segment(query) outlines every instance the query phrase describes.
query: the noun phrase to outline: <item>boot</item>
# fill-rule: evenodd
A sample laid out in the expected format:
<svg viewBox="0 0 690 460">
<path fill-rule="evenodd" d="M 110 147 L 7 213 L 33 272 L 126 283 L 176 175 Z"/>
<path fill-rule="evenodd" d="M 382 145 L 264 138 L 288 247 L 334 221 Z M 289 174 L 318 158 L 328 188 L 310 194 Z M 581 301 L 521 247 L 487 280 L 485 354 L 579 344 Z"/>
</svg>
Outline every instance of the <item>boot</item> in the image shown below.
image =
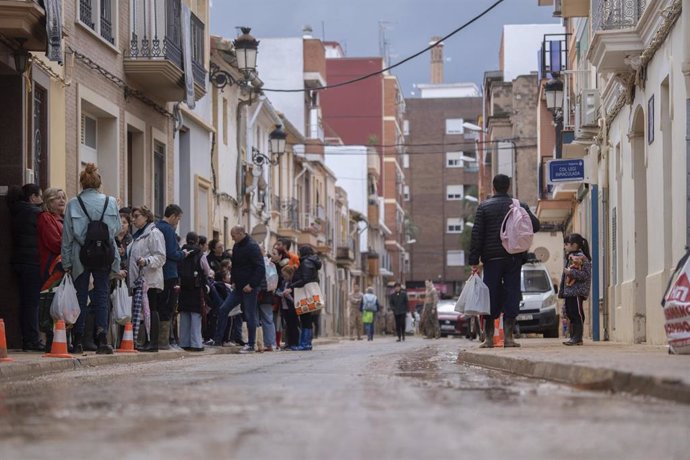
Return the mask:
<svg viewBox="0 0 690 460">
<path fill-rule="evenodd" d="M 583 345 L 582 337 L 584 328 L 583 324 L 577 324 L 572 326 L 573 335 L 569 341 L 563 343 L 568 346 L 572 346 Z"/>
<path fill-rule="evenodd" d="M 82 336 L 83 338 L 82 334 L 77 333 L 73 333 L 73 349 L 72 353 L 79 355 L 83 354 L 84 351 L 82 343 L 83 343 Z"/>
<path fill-rule="evenodd" d="M 519 343 L 515 342 L 514 337 L 514 332 L 516 324 L 516 319 L 514 318 L 510 319 L 504 318 L 505 327 L 505 331 L 504 348 L 516 347 L 520 347 Z"/>
<path fill-rule="evenodd" d="M 494 330 L 494 320 L 490 317 L 485 318 L 485 341 L 478 348 L 494 348 L 493 342 Z"/>
<path fill-rule="evenodd" d="M 100 328 L 97 337 L 98 345 L 97 349 L 96 354 L 113 354 L 113 349 L 107 342 L 107 337 L 106 332 L 101 329 Z"/>
<path fill-rule="evenodd" d="M 85 320 L 85 327 L 81 343 L 84 351 L 97 351 L 98 347 L 94 341 L 95 331 L 95 313 L 87 313 Z"/>
<path fill-rule="evenodd" d="M 159 315 L 157 311 L 151 311 L 151 322 L 150 326 L 151 330 L 149 342 L 143 347 L 138 351 L 145 352 L 159 352 L 158 346 L 160 333 L 160 324 Z"/>
<path fill-rule="evenodd" d="M 168 350 L 171 348 L 170 341 L 170 329 L 171 321 L 160 321 L 160 325 L 158 343 L 158 350 Z"/>
</svg>

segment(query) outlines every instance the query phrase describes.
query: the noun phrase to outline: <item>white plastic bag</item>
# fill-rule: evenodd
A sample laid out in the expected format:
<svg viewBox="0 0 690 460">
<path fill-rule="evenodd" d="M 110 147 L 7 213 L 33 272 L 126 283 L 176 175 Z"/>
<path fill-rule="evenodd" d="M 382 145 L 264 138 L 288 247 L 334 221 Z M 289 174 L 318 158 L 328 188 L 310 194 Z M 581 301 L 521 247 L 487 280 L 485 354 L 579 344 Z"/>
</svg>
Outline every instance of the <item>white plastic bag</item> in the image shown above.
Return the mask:
<svg viewBox="0 0 690 460">
<path fill-rule="evenodd" d="M 479 277 L 478 275 L 475 275 L 476 280 L 474 282 L 472 288 L 467 295 L 464 311 L 466 315 L 470 316 L 489 315 L 490 313 L 490 294 L 489 289 Z"/>
<path fill-rule="evenodd" d="M 265 272 L 267 287 L 266 291 L 271 292 L 275 291 L 278 285 L 279 278 L 276 266 L 269 258 L 264 258 L 265 266 Z"/>
<path fill-rule="evenodd" d="M 113 319 L 117 324 L 125 326 L 132 318 L 132 299 L 129 293 L 129 289 L 123 281 L 118 281 L 117 286 L 110 296 L 113 307 Z"/>
<path fill-rule="evenodd" d="M 60 284 L 56 289 L 54 298 L 51 304 L 50 313 L 51 317 L 55 320 L 64 320 L 66 324 L 74 324 L 79 316 L 80 310 L 76 292 L 71 275 L 64 276 Z"/>
<path fill-rule="evenodd" d="M 473 273 L 467 280 L 455 305 L 455 312 L 464 312 L 465 310 L 468 295 L 475 287 L 476 281 L 479 280 L 479 276 Z"/>
</svg>

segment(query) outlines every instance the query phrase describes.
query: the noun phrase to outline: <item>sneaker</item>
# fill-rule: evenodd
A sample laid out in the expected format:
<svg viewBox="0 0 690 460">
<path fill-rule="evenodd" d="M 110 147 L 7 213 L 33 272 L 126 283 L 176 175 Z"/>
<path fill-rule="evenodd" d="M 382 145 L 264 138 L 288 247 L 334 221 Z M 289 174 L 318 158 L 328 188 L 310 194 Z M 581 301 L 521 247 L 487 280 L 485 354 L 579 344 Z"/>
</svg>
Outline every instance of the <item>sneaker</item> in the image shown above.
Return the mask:
<svg viewBox="0 0 690 460">
<path fill-rule="evenodd" d="M 254 353 L 255 352 L 254 348 L 248 345 L 245 345 L 239 352 L 239 353 L 244 354 Z"/>
<path fill-rule="evenodd" d="M 232 347 L 239 346 L 241 345 L 237 343 L 234 341 L 230 340 L 228 341 L 223 343 L 222 347 Z"/>
<path fill-rule="evenodd" d="M 213 347 L 217 347 L 221 346 L 221 344 L 217 344 L 213 339 L 210 339 L 203 343 L 206 346 Z"/>
</svg>

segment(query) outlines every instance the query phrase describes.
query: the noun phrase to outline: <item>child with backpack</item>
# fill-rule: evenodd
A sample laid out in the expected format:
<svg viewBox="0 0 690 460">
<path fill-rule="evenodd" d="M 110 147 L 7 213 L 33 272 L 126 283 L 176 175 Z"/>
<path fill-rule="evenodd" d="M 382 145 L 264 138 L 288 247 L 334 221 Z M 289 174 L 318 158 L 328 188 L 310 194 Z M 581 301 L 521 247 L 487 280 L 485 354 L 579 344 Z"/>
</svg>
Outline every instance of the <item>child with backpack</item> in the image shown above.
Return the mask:
<svg viewBox="0 0 690 460">
<path fill-rule="evenodd" d="M 364 328 L 368 341 L 373 341 L 374 331 L 374 322 L 376 313 L 380 310 L 380 305 L 378 299 L 374 293 L 374 288 L 369 286 L 362 298 L 360 309 L 362 312 L 362 320 Z"/>
<path fill-rule="evenodd" d="M 570 322 L 570 340 L 563 342 L 565 346 L 582 345 L 584 322 L 585 317 L 583 303 L 589 296 L 591 279 L 591 257 L 587 240 L 579 234 L 574 233 L 567 236 L 564 240 L 565 255 L 564 260 L 564 268 L 559 289 L 559 298 L 564 298 L 566 314 Z"/>
<path fill-rule="evenodd" d="M 179 312 L 179 343 L 181 348 L 187 351 L 199 352 L 204 350 L 202 335 L 202 310 L 205 304 L 204 296 L 208 278 L 213 275 L 199 243 L 199 236 L 193 232 L 189 232 L 186 237 L 186 243 L 183 247 L 183 251 L 188 255 L 179 263 L 178 271 L 180 279 L 180 288 L 178 304 Z"/>
</svg>

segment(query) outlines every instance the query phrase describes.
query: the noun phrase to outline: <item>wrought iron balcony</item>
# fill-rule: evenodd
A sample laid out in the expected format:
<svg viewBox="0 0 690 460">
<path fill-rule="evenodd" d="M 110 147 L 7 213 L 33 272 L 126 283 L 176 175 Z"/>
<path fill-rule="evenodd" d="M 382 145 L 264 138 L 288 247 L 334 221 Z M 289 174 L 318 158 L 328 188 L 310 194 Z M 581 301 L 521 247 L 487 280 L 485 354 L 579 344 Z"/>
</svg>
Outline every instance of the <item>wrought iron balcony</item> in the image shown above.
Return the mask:
<svg viewBox="0 0 690 460">
<path fill-rule="evenodd" d="M 592 5 L 592 28 L 594 32 L 602 30 L 615 30 L 631 28 L 636 26 L 645 9 L 646 4 L 646 0 L 593 0 Z"/>
<path fill-rule="evenodd" d="M 181 11 L 181 0 L 163 0 L 152 4 L 142 1 L 135 1 L 132 14 L 130 45 L 125 54 L 124 66 L 127 74 L 149 93 L 167 101 L 181 100 L 184 93 L 184 74 Z M 196 99 L 205 95 L 205 84 L 206 72 L 204 63 L 205 24 L 192 13 L 190 27 L 191 35 L 192 69 Z"/>
</svg>

